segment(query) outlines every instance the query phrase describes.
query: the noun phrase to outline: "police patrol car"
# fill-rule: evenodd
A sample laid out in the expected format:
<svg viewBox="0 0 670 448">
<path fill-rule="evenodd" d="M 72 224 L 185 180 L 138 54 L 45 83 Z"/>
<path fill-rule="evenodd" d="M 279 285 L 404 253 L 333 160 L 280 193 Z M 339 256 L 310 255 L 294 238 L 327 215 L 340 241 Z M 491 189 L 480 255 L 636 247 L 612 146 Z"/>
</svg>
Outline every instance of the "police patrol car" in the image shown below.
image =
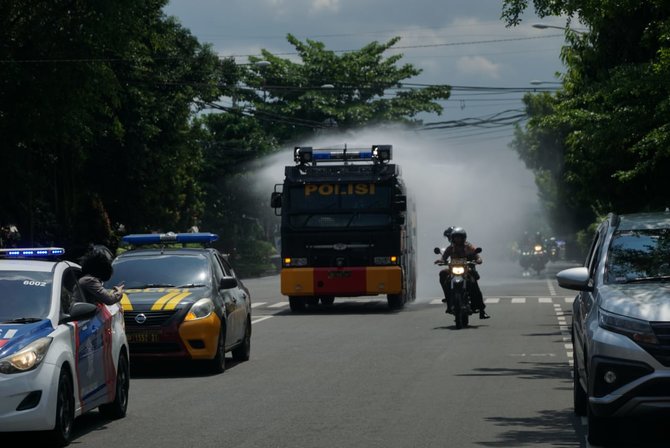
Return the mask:
<svg viewBox="0 0 670 448">
<path fill-rule="evenodd" d="M 110 418 L 124 418 L 127 408 L 129 384 L 129 360 L 122 311 L 119 305 L 97 305 L 85 302 L 78 284 L 81 269 L 77 264 L 59 259 L 65 252 L 60 248 L 38 248 L 34 249 L 0 249 L 0 432 L 29 431 L 50 431 L 50 440 L 64 446 L 69 442 L 74 419 L 83 413 L 98 407 L 103 415 Z"/>
<path fill-rule="evenodd" d="M 231 350 L 234 361 L 249 360 L 251 339 L 251 307 L 249 291 L 235 274 L 227 259 L 214 248 L 206 246 L 218 239 L 218 235 L 210 233 L 165 233 L 161 234 L 136 234 L 124 236 L 122 241 L 134 247 L 118 256 L 113 263 L 114 273 L 107 283 L 110 287 L 125 282 L 125 292 L 122 303 L 131 354 L 136 359 L 178 359 L 201 360 L 209 364 L 213 372 L 220 373 L 225 370 L 225 353 Z"/>
</svg>

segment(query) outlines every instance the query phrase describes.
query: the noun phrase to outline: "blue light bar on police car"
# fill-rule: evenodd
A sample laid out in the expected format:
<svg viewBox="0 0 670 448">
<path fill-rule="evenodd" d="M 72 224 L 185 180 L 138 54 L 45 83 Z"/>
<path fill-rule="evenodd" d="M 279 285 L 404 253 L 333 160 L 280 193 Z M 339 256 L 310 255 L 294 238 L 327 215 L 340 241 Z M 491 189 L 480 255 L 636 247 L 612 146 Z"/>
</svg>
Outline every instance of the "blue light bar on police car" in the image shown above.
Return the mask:
<svg viewBox="0 0 670 448">
<path fill-rule="evenodd" d="M 185 244 L 190 243 L 204 244 L 216 241 L 220 237 L 216 234 L 210 233 L 170 233 L 156 234 L 133 234 L 122 237 L 122 241 L 128 244 L 139 246 L 140 245 L 179 243 Z"/>
<path fill-rule="evenodd" d="M 64 248 L 52 247 L 46 248 L 22 248 L 0 249 L 0 257 L 7 258 L 53 258 L 61 256 L 65 254 Z"/>
</svg>

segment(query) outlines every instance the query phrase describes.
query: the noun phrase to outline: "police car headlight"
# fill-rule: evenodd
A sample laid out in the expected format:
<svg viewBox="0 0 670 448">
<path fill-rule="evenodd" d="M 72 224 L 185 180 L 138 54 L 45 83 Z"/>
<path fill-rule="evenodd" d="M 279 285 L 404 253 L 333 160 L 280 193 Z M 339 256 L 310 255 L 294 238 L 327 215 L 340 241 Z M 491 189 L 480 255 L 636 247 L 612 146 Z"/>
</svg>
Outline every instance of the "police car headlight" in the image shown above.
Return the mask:
<svg viewBox="0 0 670 448">
<path fill-rule="evenodd" d="M 200 319 L 205 318 L 212 314 L 215 308 L 214 304 L 211 299 L 207 298 L 203 298 L 194 303 L 186 316 L 185 321 L 191 321 Z"/>
<path fill-rule="evenodd" d="M 37 367 L 42 362 L 46 355 L 49 347 L 52 341 L 52 337 L 44 337 L 33 342 L 18 352 L 10 356 L 0 360 L 0 373 L 8 374 L 28 371 Z"/>
<path fill-rule="evenodd" d="M 465 268 L 462 266 L 455 266 L 451 268 L 451 271 L 453 275 L 463 275 L 465 272 Z"/>
</svg>

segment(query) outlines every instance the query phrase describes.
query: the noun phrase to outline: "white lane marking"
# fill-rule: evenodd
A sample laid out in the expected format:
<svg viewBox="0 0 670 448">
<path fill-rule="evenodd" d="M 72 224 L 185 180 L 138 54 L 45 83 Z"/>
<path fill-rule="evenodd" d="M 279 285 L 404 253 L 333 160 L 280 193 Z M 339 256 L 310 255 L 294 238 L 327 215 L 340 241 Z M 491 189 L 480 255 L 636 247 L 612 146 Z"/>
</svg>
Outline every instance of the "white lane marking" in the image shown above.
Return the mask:
<svg viewBox="0 0 670 448">
<path fill-rule="evenodd" d="M 500 302 L 500 298 L 487 298 L 486 300 L 485 298 L 485 303 L 488 304 L 496 304 Z"/>
<path fill-rule="evenodd" d="M 278 308 L 287 306 L 290 303 L 286 302 L 278 302 L 278 303 L 271 305 L 267 306 L 270 308 Z"/>
<path fill-rule="evenodd" d="M 556 294 L 556 291 L 552 281 L 553 280 L 547 279 L 547 283 L 550 295 L 553 296 L 557 295 Z"/>
<path fill-rule="evenodd" d="M 564 299 L 565 303 L 573 303 L 573 302 L 575 298 L 576 297 L 565 297 Z"/>
<path fill-rule="evenodd" d="M 441 299 L 433 299 L 435 300 L 431 300 L 430 303 L 432 305 L 442 304 L 442 303 Z"/>
<path fill-rule="evenodd" d="M 553 299 L 551 298 L 541 297 L 537 300 L 539 300 L 539 303 L 553 303 Z"/>
<path fill-rule="evenodd" d="M 513 298 L 511 299 L 511 303 L 516 304 L 522 303 L 526 303 L 526 298 L 520 298 L 516 297 L 518 298 Z"/>
<path fill-rule="evenodd" d="M 252 320 L 252 325 L 255 324 L 256 324 L 265 320 L 272 318 L 274 316 L 265 316 L 263 317 L 262 317 Z"/>
<path fill-rule="evenodd" d="M 252 303 L 251 307 L 254 308 L 261 306 L 266 304 L 268 302 L 254 302 L 256 303 Z"/>
</svg>

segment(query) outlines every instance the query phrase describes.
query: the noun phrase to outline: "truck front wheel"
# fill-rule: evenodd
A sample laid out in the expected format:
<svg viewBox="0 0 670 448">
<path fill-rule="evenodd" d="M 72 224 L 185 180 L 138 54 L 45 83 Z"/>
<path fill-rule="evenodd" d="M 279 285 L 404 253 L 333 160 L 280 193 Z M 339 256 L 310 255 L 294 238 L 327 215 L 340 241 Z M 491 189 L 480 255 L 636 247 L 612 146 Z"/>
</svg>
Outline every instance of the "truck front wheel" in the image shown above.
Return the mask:
<svg viewBox="0 0 670 448">
<path fill-rule="evenodd" d="M 289 299 L 289 305 L 292 312 L 299 312 L 304 311 L 305 307 L 305 302 L 302 298 L 298 297 L 290 296 Z"/>
</svg>

